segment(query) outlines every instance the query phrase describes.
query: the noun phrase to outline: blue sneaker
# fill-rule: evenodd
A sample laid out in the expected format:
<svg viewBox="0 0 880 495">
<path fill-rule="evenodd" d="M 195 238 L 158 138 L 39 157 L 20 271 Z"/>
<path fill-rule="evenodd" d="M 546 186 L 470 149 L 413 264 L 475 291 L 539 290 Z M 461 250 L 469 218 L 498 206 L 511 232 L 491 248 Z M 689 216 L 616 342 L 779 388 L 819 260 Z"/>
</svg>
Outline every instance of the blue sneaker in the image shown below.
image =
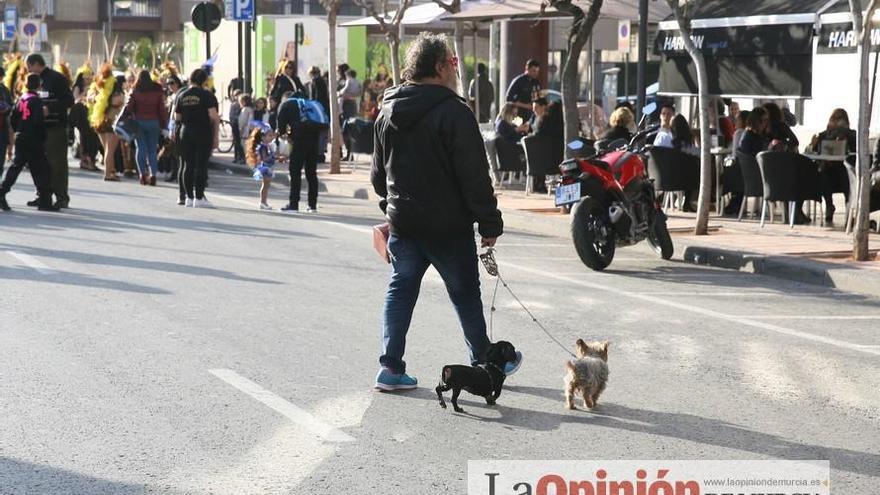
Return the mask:
<svg viewBox="0 0 880 495">
<path fill-rule="evenodd" d="M 523 356 L 520 351 L 516 351 L 516 360 L 511 362 L 506 363 L 504 368 L 504 372 L 506 376 L 510 376 L 518 371 L 523 361 Z"/>
<path fill-rule="evenodd" d="M 399 374 L 395 374 L 386 368 L 381 368 L 376 377 L 375 388 L 379 390 L 386 391 L 405 390 L 417 388 L 418 383 L 417 379 L 404 373 Z"/>
</svg>

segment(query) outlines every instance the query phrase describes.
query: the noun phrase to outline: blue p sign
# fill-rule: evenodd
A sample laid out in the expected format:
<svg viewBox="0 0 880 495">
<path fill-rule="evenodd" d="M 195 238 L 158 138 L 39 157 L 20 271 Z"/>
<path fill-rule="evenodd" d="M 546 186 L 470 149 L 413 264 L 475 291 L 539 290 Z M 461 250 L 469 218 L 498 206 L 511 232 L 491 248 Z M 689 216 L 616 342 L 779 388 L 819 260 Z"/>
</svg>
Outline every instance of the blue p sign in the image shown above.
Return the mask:
<svg viewBox="0 0 880 495">
<path fill-rule="evenodd" d="M 233 19 L 237 21 L 251 21 L 254 16 L 254 0 L 233 0 Z"/>
</svg>

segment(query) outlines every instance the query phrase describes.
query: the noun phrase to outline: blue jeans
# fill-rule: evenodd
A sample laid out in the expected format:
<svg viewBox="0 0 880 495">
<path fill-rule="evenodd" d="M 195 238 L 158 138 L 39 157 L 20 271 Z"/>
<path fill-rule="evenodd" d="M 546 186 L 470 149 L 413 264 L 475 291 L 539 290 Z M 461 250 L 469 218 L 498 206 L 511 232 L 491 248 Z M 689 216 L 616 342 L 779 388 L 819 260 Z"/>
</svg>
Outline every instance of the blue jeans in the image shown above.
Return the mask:
<svg viewBox="0 0 880 495">
<path fill-rule="evenodd" d="M 396 374 L 405 372 L 406 364 L 403 360 L 407 333 L 418 297 L 422 279 L 429 266 L 433 265 L 444 281 L 448 293 L 457 313 L 469 349 L 471 365 L 483 362 L 490 342 L 487 336 L 481 296 L 476 244 L 473 236 L 450 239 L 428 241 L 402 237 L 392 234 L 389 239 L 388 247 L 391 254 L 393 271 L 386 296 L 383 326 L 383 353 L 379 360 L 381 365 Z"/>
<path fill-rule="evenodd" d="M 158 147 L 160 132 L 160 127 L 158 121 L 154 120 L 138 120 L 139 127 L 139 131 L 136 138 L 136 162 L 140 175 L 146 175 L 148 166 L 153 176 L 158 175 Z"/>
</svg>

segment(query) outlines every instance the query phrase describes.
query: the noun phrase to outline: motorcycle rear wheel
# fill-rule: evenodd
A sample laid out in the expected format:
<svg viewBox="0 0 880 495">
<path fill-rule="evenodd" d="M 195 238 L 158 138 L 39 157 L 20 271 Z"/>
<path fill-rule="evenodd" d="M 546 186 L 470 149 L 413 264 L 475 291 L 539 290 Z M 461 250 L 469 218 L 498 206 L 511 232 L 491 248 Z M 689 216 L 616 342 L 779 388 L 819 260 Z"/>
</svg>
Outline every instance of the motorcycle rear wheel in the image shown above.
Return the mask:
<svg viewBox="0 0 880 495">
<path fill-rule="evenodd" d="M 674 253 L 674 246 L 666 224 L 666 220 L 661 214 L 654 218 L 652 227 L 647 239 L 653 250 L 665 260 L 671 259 Z"/>
<path fill-rule="evenodd" d="M 577 252 L 582 262 L 594 271 L 601 271 L 611 264 L 614 256 L 616 244 L 614 232 L 608 222 L 607 213 L 600 202 L 592 198 L 587 197 L 577 204 L 573 213 L 571 227 L 573 241 Z"/>
</svg>

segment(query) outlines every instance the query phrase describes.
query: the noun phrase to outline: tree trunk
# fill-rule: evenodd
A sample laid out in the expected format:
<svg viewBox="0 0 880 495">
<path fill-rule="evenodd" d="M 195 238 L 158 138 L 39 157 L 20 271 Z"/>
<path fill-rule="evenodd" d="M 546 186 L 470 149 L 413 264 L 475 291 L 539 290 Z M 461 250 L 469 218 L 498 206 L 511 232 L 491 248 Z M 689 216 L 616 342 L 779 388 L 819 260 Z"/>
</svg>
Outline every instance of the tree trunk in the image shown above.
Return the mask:
<svg viewBox="0 0 880 495">
<path fill-rule="evenodd" d="M 561 84 L 564 130 L 564 142 L 568 143 L 580 137 L 580 119 L 577 104 L 578 74 L 579 56 L 590 37 L 594 26 L 602 7 L 603 0 L 594 0 L 586 14 L 579 7 L 573 6 L 569 1 L 554 1 L 549 4 L 561 11 L 569 12 L 575 18 L 568 36 L 568 53 L 562 70 Z M 571 151 L 565 146 L 565 155 L 571 157 Z M 590 111 L 592 111 L 592 102 L 590 102 Z"/>
<path fill-rule="evenodd" d="M 330 163 L 330 174 L 338 174 L 341 172 L 341 149 L 342 143 L 340 121 L 340 110 L 338 100 L 336 96 L 336 89 L 338 81 L 336 69 L 337 64 L 336 55 L 336 28 L 338 4 L 334 5 L 329 5 L 328 14 L 329 35 L 328 48 L 329 52 L 328 57 L 329 71 L 330 115 L 330 142 L 331 146 Z"/>
<path fill-rule="evenodd" d="M 400 67 L 400 60 L 399 56 L 400 40 L 398 35 L 389 33 L 387 37 L 389 42 L 391 54 L 391 63 L 393 83 L 395 86 L 401 83 Z"/>
<path fill-rule="evenodd" d="M 700 141 L 701 161 L 700 187 L 699 192 L 695 230 L 695 235 L 707 235 L 711 201 L 713 158 L 711 154 L 711 137 L 710 133 L 708 83 L 705 60 L 702 53 L 695 45 L 691 37 L 690 23 L 686 18 L 677 0 L 667 0 L 675 15 L 685 48 L 693 61 L 697 72 L 698 88 L 699 114 L 701 137 Z"/>
<path fill-rule="evenodd" d="M 561 83 L 562 102 L 564 126 L 564 138 L 566 144 L 579 137 L 580 131 L 580 119 L 577 106 L 578 80 L 578 63 L 579 55 L 587 41 L 587 37 L 577 37 L 569 43 L 568 52 L 563 68 Z M 566 156 L 571 156 L 571 150 L 565 145 Z"/>
<path fill-rule="evenodd" d="M 853 19 L 853 29 L 860 42 L 858 50 L 860 59 L 859 68 L 859 101 L 863 103 L 859 108 L 857 131 L 857 170 L 858 182 L 856 198 L 850 198 L 851 205 L 855 205 L 856 211 L 853 238 L 853 258 L 857 261 L 867 261 L 869 257 L 869 231 L 871 168 L 872 160 L 869 142 L 869 130 L 872 107 L 869 94 L 869 58 L 871 46 L 871 29 L 873 12 L 876 7 L 876 1 L 872 1 L 868 10 L 868 16 L 863 18 L 861 0 L 849 0 L 850 8 Z"/>
<path fill-rule="evenodd" d="M 465 95 L 464 81 L 465 77 L 464 54 L 463 50 L 464 42 L 464 30 L 462 22 L 458 21 L 455 23 L 454 36 L 454 50 L 455 54 L 458 58 L 459 87 L 458 91 L 461 96 Z"/>
</svg>

